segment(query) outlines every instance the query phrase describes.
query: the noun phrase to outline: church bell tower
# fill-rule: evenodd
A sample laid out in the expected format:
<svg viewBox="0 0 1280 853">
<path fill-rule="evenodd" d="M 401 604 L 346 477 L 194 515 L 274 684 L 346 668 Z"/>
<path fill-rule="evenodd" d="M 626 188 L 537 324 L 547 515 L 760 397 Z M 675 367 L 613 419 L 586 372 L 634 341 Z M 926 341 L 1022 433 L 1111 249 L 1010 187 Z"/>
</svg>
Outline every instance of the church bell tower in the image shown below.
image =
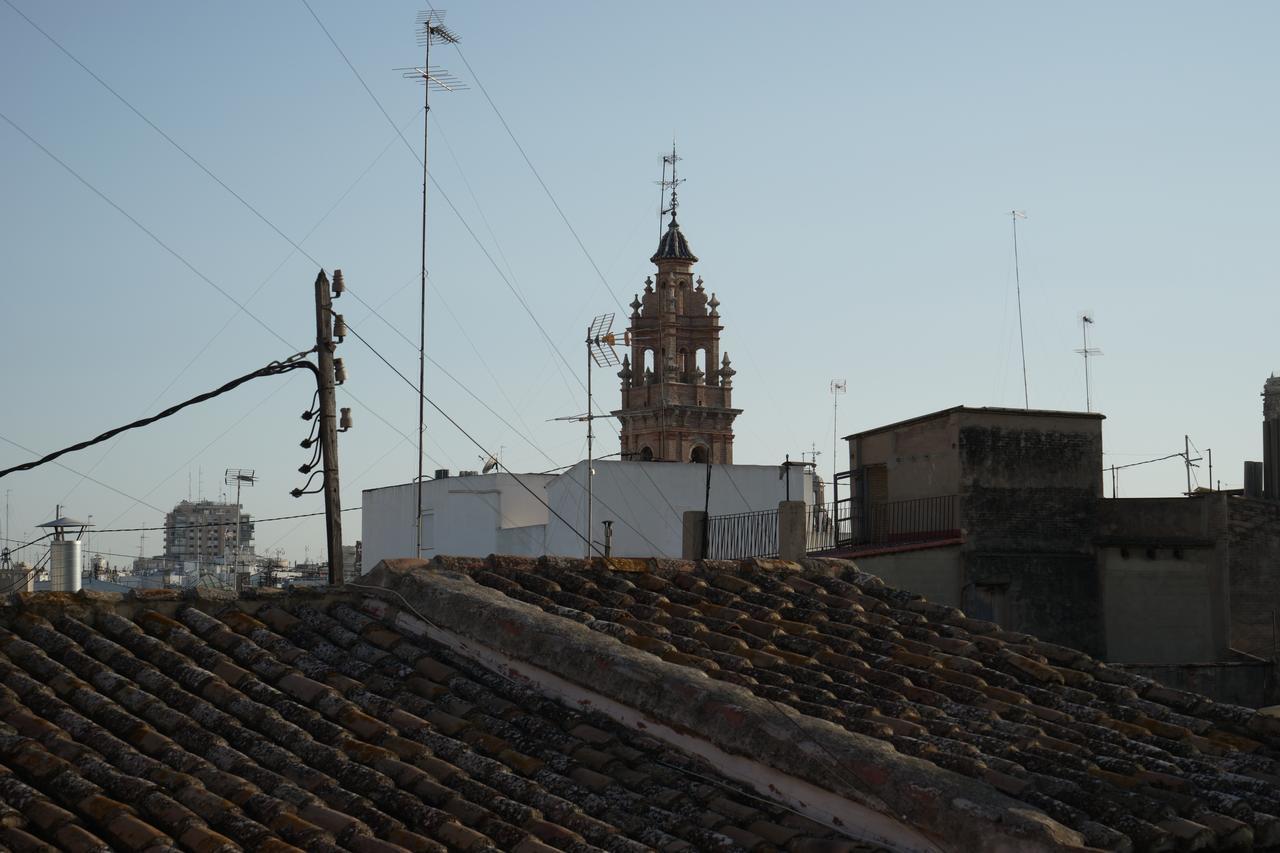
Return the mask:
<svg viewBox="0 0 1280 853">
<path fill-rule="evenodd" d="M 698 260 L 676 222 L 677 200 L 676 156 L 664 157 L 664 187 L 671 186 L 669 221 L 651 260 L 658 270 L 646 280 L 643 294 L 637 294 L 630 307 L 630 353 L 625 356 L 618 375 L 621 380 L 621 408 L 612 413 L 621 420 L 621 458 L 631 460 L 731 464 L 733 460 L 733 421 L 742 410 L 732 408 L 731 396 L 733 371 L 727 354 L 720 354 L 720 304 L 714 293 L 708 295 L 701 277 L 694 279 L 693 266 Z M 671 181 L 665 180 L 666 163 L 671 165 Z"/>
</svg>

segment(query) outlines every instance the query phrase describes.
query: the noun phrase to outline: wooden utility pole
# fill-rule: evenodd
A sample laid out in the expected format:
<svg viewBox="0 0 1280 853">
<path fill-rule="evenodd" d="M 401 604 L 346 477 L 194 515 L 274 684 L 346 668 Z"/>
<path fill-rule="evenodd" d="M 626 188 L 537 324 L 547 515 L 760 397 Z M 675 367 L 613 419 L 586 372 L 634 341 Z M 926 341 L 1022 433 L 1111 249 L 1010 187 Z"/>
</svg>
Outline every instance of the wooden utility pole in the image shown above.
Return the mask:
<svg viewBox="0 0 1280 853">
<path fill-rule="evenodd" d="M 323 486 L 330 585 L 342 585 L 344 581 L 338 458 L 337 447 L 337 416 L 335 382 L 332 298 L 329 279 L 322 269 L 315 282 L 316 320 L 317 327 L 316 347 L 318 363 L 319 435 L 323 476 Z M 341 272 L 335 269 L 335 279 L 340 278 Z"/>
</svg>

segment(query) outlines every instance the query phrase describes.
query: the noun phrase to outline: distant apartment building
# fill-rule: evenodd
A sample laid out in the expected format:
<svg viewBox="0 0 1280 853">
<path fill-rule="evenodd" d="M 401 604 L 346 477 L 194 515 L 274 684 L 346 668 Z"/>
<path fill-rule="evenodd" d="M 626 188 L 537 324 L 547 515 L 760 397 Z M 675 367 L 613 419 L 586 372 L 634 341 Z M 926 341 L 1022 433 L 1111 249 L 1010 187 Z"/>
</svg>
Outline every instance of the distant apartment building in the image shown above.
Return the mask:
<svg viewBox="0 0 1280 853">
<path fill-rule="evenodd" d="M 254 527 L 249 515 L 237 504 L 201 500 L 180 502 L 165 517 L 165 544 L 164 557 L 170 561 L 182 562 L 193 561 L 198 562 L 228 560 L 235 558 L 238 541 L 241 555 L 252 555 Z"/>
</svg>

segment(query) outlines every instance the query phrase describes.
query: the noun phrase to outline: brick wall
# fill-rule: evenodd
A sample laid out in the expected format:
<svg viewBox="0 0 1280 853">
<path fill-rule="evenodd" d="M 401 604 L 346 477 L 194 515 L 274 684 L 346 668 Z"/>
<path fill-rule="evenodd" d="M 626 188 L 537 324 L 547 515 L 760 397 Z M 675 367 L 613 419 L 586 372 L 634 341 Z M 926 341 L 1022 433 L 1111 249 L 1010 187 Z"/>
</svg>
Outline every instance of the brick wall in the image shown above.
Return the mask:
<svg viewBox="0 0 1280 853">
<path fill-rule="evenodd" d="M 1261 500 L 1238 497 L 1228 500 L 1227 536 L 1229 557 L 1232 645 L 1237 649 L 1269 659 L 1273 657 L 1273 612 L 1280 627 L 1280 501 Z"/>
</svg>

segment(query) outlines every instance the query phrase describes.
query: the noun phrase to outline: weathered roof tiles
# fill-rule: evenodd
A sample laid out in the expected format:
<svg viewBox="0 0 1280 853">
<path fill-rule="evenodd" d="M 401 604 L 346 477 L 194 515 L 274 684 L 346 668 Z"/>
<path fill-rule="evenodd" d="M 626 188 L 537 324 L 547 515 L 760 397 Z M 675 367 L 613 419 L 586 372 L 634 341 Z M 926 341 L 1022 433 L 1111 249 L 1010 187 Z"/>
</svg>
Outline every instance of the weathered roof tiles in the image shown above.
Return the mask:
<svg viewBox="0 0 1280 853">
<path fill-rule="evenodd" d="M 895 749 L 988 784 L 1077 830 L 1094 846 L 1113 850 L 1268 849 L 1280 841 L 1280 721 L 1244 708 L 1217 703 L 1105 665 L 1077 651 L 1038 641 L 887 586 L 848 563 L 815 560 L 805 570 L 772 562 L 689 564 L 641 573 L 564 560 L 519 561 L 507 559 L 480 564 L 446 560 L 440 565 L 470 571 L 475 581 L 579 622 L 618 641 L 747 689 L 758 696 L 891 744 Z"/>
<path fill-rule="evenodd" d="M 719 777 L 715 769 L 602 717 L 560 705 L 430 641 L 411 639 L 361 611 L 359 596 L 297 597 L 240 603 L 180 602 L 171 594 L 140 603 L 102 597 L 24 596 L 0 618 L 0 845 L 15 849 L 122 850 L 494 850 L 537 851 L 744 850 L 836 851 L 870 850 Z"/>
</svg>

